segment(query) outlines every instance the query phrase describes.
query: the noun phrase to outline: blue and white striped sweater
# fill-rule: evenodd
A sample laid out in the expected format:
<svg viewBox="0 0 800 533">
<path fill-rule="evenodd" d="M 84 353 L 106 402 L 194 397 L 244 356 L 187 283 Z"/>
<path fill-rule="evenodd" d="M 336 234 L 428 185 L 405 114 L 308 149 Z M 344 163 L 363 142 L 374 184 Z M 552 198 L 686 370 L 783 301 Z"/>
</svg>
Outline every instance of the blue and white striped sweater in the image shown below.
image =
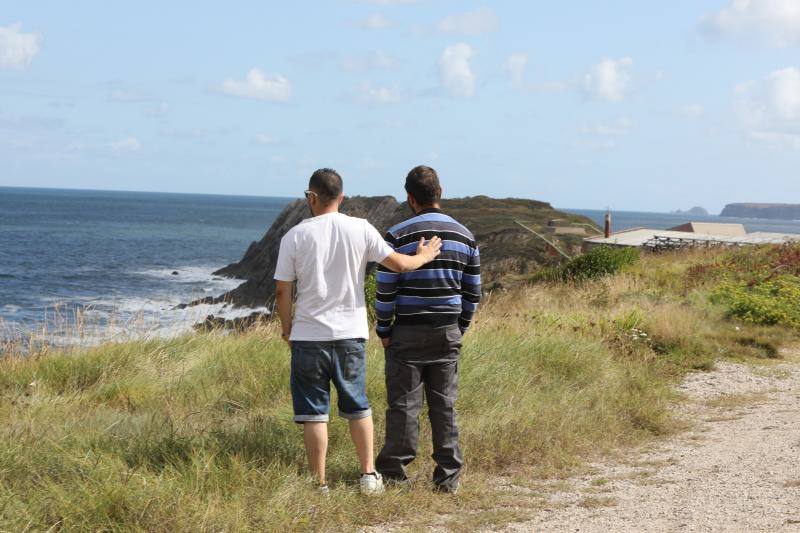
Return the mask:
<svg viewBox="0 0 800 533">
<path fill-rule="evenodd" d="M 468 229 L 451 217 L 436 209 L 430 209 L 389 229 L 384 238 L 391 247 L 400 253 L 414 254 L 419 238 L 429 239 L 438 235 L 443 241 L 442 251 L 437 259 L 413 272 L 398 274 L 379 265 L 377 276 L 377 288 L 376 309 L 378 321 L 376 330 L 380 337 L 389 337 L 394 324 L 423 324 L 435 327 L 456 324 L 464 331 L 468 328 L 481 297 L 480 278 L 480 254 L 473 235 Z"/>
</svg>

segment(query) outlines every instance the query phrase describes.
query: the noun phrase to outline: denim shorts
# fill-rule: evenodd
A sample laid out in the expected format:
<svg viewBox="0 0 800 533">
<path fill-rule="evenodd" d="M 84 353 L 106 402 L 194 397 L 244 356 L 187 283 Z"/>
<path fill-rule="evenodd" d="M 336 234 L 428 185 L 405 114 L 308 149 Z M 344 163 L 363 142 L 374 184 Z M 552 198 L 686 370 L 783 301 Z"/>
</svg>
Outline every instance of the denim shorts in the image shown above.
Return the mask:
<svg viewBox="0 0 800 533">
<path fill-rule="evenodd" d="M 300 423 L 311 421 L 327 422 L 329 418 L 330 390 L 331 380 L 337 391 L 339 416 L 351 420 L 368 417 L 372 414 L 366 394 L 366 359 L 365 342 L 362 338 L 330 341 L 291 341 L 291 388 L 294 412 L 294 421 Z"/>
</svg>

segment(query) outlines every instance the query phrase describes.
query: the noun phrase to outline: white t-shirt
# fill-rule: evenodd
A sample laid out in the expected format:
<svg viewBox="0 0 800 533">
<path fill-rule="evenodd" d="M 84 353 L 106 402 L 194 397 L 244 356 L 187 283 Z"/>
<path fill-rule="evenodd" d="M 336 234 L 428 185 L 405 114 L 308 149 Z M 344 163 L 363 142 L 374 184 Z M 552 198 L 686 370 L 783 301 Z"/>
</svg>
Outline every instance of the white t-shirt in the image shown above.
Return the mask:
<svg viewBox="0 0 800 533">
<path fill-rule="evenodd" d="M 340 213 L 329 213 L 304 220 L 282 237 L 274 279 L 281 281 L 297 281 L 297 298 L 290 340 L 305 341 L 325 341 L 355 338 L 368 338 L 368 326 L 364 287 L 365 270 L 368 262 L 381 262 L 394 251 L 367 220 L 348 216 Z"/>
</svg>

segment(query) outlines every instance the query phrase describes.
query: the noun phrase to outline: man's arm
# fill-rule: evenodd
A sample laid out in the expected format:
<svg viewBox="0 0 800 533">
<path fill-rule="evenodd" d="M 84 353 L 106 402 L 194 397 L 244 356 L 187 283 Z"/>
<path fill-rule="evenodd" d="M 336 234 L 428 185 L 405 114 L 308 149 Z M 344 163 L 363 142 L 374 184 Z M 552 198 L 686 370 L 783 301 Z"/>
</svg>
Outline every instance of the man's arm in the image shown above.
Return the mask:
<svg viewBox="0 0 800 533">
<path fill-rule="evenodd" d="M 458 322 L 463 335 L 470 326 L 473 317 L 481 298 L 480 259 L 479 250 L 476 246 L 462 275 L 461 292 L 462 290 L 462 310 Z"/>
<path fill-rule="evenodd" d="M 417 246 L 416 254 L 412 256 L 406 255 L 394 251 L 379 264 L 390 270 L 396 272 L 408 272 L 416 270 L 422 266 L 432 261 L 439 255 L 441 247 L 441 240 L 437 235 L 426 241 L 422 237 Z"/>
<path fill-rule="evenodd" d="M 292 324 L 292 308 L 293 282 L 276 280 L 276 306 L 280 318 L 282 329 L 282 338 L 288 343 L 291 332 Z"/>
</svg>

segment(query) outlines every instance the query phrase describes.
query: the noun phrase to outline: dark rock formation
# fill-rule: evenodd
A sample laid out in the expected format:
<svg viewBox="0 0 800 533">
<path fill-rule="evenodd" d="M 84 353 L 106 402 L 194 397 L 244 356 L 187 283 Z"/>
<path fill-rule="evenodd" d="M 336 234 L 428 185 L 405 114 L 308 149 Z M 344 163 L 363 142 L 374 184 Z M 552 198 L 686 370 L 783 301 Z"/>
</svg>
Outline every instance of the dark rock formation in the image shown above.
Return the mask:
<svg viewBox="0 0 800 533">
<path fill-rule="evenodd" d="M 753 218 L 772 219 L 795 220 L 800 220 L 800 204 L 779 204 L 757 203 L 736 203 L 726 205 L 720 215 L 724 217 Z"/>
<path fill-rule="evenodd" d="M 238 332 L 243 332 L 259 325 L 268 323 L 271 317 L 268 313 L 258 312 L 253 312 L 246 316 L 229 319 L 212 315 L 208 315 L 203 322 L 194 325 L 194 329 L 198 331 L 209 331 L 218 329 L 231 330 Z"/>
<path fill-rule="evenodd" d="M 592 224 L 588 218 L 556 211 L 547 202 L 519 199 L 496 199 L 480 196 L 467 198 L 442 200 L 442 209 L 473 230 L 481 250 L 482 274 L 487 288 L 509 283 L 533 268 L 558 260 L 549 250 L 550 246 L 519 225 L 519 221 L 538 231 L 552 219 L 557 218 L 572 222 Z M 275 283 L 273 279 L 281 237 L 292 227 L 310 215 L 304 200 L 297 200 L 287 205 L 260 241 L 251 243 L 241 260 L 217 271 L 213 274 L 245 280 L 240 286 L 216 298 L 205 298 L 189 304 L 227 302 L 246 307 L 271 306 L 274 300 Z M 398 203 L 392 196 L 380 197 L 354 197 L 346 199 L 341 208 L 342 213 L 367 219 L 382 233 L 394 224 L 413 216 L 406 203 Z M 579 251 L 582 240 L 578 235 L 558 236 L 558 246 L 572 253 Z"/>
</svg>

